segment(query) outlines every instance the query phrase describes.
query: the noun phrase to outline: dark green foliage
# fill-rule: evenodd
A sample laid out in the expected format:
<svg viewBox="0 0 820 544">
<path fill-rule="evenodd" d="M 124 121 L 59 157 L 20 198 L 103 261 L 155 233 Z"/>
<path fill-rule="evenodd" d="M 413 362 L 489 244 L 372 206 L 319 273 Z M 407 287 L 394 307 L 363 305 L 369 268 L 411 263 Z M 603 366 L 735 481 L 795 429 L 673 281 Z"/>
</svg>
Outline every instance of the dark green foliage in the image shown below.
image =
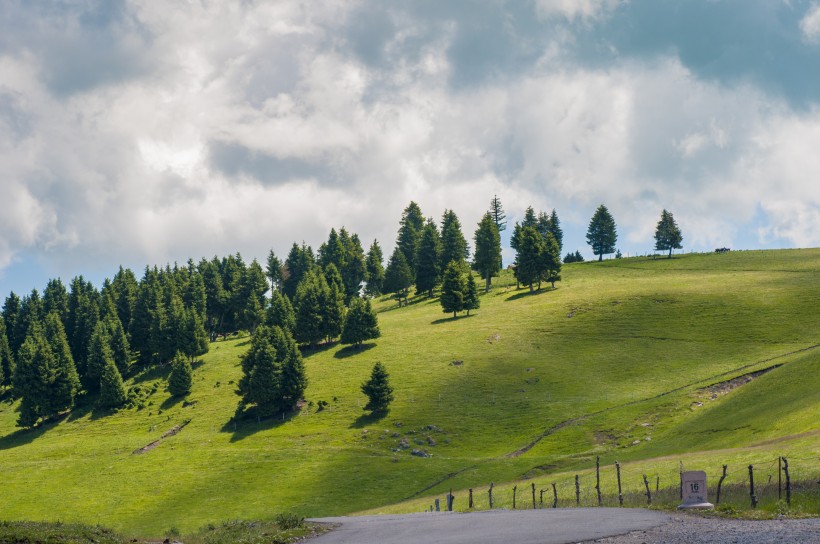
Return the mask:
<svg viewBox="0 0 820 544">
<path fill-rule="evenodd" d="M 464 310 L 466 310 L 468 317 L 470 314 L 470 310 L 474 310 L 480 308 L 480 300 L 478 294 L 477 285 L 474 277 L 472 273 L 468 273 L 465 286 L 463 306 Z"/>
<path fill-rule="evenodd" d="M 209 343 L 208 336 L 203 323 L 198 313 L 192 307 L 184 310 L 183 328 L 176 343 L 177 349 L 190 358 L 191 361 L 209 351 Z"/>
<path fill-rule="evenodd" d="M 433 297 L 433 291 L 440 282 L 440 276 L 441 270 L 440 266 L 441 244 L 439 234 L 435 224 L 431 221 L 428 221 L 421 233 L 418 245 L 418 250 L 416 256 L 416 267 L 415 272 L 416 294 L 427 293 L 429 297 Z"/>
<path fill-rule="evenodd" d="M 672 249 L 682 249 L 682 234 L 674 219 L 673 214 L 665 209 L 662 212 L 661 217 L 656 227 L 655 238 L 655 250 L 662 251 L 669 251 L 668 257 L 671 259 Z"/>
<path fill-rule="evenodd" d="M 321 328 L 323 337 L 330 341 L 341 334 L 343 325 L 345 312 L 344 297 L 344 286 L 335 282 L 331 284 L 320 285 L 321 290 L 319 299 L 322 310 L 322 324 Z M 328 266 L 332 272 L 333 265 Z"/>
<path fill-rule="evenodd" d="M 413 273 L 401 249 L 397 246 L 391 256 L 386 270 L 383 288 L 385 293 L 389 293 L 393 294 L 401 306 L 402 300 L 406 301 L 409 293 L 409 289 L 413 282 Z"/>
<path fill-rule="evenodd" d="M 122 375 L 127 374 L 131 360 L 131 355 L 129 342 L 123 326 L 116 314 L 105 322 L 109 337 L 112 356 L 116 366 Z"/>
<path fill-rule="evenodd" d="M 328 287 L 335 287 L 339 290 L 344 290 L 344 284 L 340 273 L 337 267 L 333 263 L 329 263 L 329 264 L 325 266 L 323 273 Z"/>
<path fill-rule="evenodd" d="M 54 522 L 2 521 L 0 525 L 0 543 L 7 544 L 123 544 L 128 540 L 108 529 L 98 525 L 92 526 Z"/>
<path fill-rule="evenodd" d="M 79 391 L 81 386 L 75 363 L 72 357 L 64 328 L 58 314 L 55 310 L 47 315 L 44 322 L 44 334 L 53 355 L 53 382 L 50 388 L 50 397 L 49 402 L 50 416 L 73 408 L 75 398 Z"/>
<path fill-rule="evenodd" d="M 302 344 L 315 345 L 324 338 L 324 330 L 323 321 L 324 309 L 321 304 L 329 298 L 329 288 L 323 274 L 313 271 L 309 271 L 300 282 L 294 297 L 295 325 L 293 332 L 295 339 Z"/>
<path fill-rule="evenodd" d="M 332 228 L 327 241 L 320 246 L 318 250 L 318 263 L 324 268 L 331 264 L 335 265 L 338 270 L 344 268 L 345 258 L 345 247 L 335 228 Z"/>
<path fill-rule="evenodd" d="M 475 251 L 473 265 L 473 269 L 477 271 L 485 281 L 485 292 L 489 291 L 491 283 L 491 278 L 497 275 L 501 265 L 501 249 L 500 236 L 497 225 L 490 212 L 486 212 L 474 234 Z"/>
<path fill-rule="evenodd" d="M 377 240 L 374 240 L 369 249 L 366 260 L 367 283 L 365 289 L 367 295 L 373 297 L 378 296 L 382 294 L 385 275 L 383 263 L 383 254 Z"/>
<path fill-rule="evenodd" d="M 448 313 L 452 312 L 454 317 L 460 311 L 464 310 L 464 298 L 466 287 L 462 271 L 462 267 L 455 261 L 451 261 L 445 270 L 442 285 L 440 301 L 444 313 Z"/>
<path fill-rule="evenodd" d="M 369 299 L 353 299 L 349 308 L 345 319 L 344 326 L 341 336 L 341 343 L 361 345 L 364 341 L 380 337 L 380 331 L 378 325 L 376 314 L 373 310 Z"/>
<path fill-rule="evenodd" d="M 125 269 L 121 266 L 111 282 L 111 291 L 117 311 L 118 317 L 127 335 L 129 330 L 134 307 L 137 297 L 139 289 L 139 285 L 133 272 L 129 269 Z"/>
<path fill-rule="evenodd" d="M 276 289 L 273 293 L 269 302 L 266 317 L 266 323 L 268 327 L 277 326 L 289 331 L 293 331 L 295 324 L 295 313 L 289 299 L 277 290 Z"/>
<path fill-rule="evenodd" d="M 294 243 L 289 253 L 284 266 L 285 270 L 282 285 L 282 289 L 283 293 L 293 300 L 295 296 L 297 288 L 303 278 L 315 265 L 313 253 L 311 248 L 303 243 L 301 247 Z"/>
<path fill-rule="evenodd" d="M 192 368 L 184 353 L 178 352 L 172 360 L 172 369 L 168 381 L 168 389 L 172 396 L 182 396 L 186 395 L 190 392 L 192 384 Z"/>
<path fill-rule="evenodd" d="M 584 259 L 579 250 L 574 253 L 570 253 L 572 252 L 567 253 L 563 260 L 564 263 L 583 262 Z"/>
<path fill-rule="evenodd" d="M 50 279 L 43 293 L 43 314 L 47 315 L 51 313 L 56 313 L 64 325 L 67 321 L 69 316 L 69 297 L 67 289 L 60 279 Z"/>
<path fill-rule="evenodd" d="M 15 323 L 15 328 L 13 336 L 16 342 L 21 342 L 25 340 L 31 327 L 35 324 L 41 323 L 44 316 L 42 302 L 38 291 L 34 289 L 31 294 L 22 298 L 20 306 L 20 310 Z M 15 345 L 11 345 L 13 350 Z"/>
<path fill-rule="evenodd" d="M 260 417 L 265 417 L 281 412 L 293 410 L 303 395 L 307 382 L 301 356 L 294 340 L 288 332 L 278 327 L 267 327 L 263 326 L 258 329 L 251 342 L 251 347 L 242 359 L 241 363 L 243 375 L 239 382 L 237 392 L 241 397 L 239 409 L 243 410 L 249 406 L 253 406 Z"/>
<path fill-rule="evenodd" d="M 25 338 L 20 339 L 18 343 L 15 337 L 16 323 L 19 315 L 21 302 L 19 297 L 12 291 L 5 300 L 2 311 L 3 320 L 7 338 L 12 354 L 16 356 L 18 350 Z"/>
<path fill-rule="evenodd" d="M 504 231 L 506 228 L 506 216 L 505 214 L 499 198 L 495 194 L 492 200 L 489 212 L 494 223 L 499 233 Z"/>
<path fill-rule="evenodd" d="M 452 210 L 445 210 L 442 218 L 441 229 L 441 240 L 440 269 L 443 270 L 448 266 L 450 262 L 455 262 L 461 267 L 462 271 L 467 271 L 466 261 L 469 255 L 469 247 L 465 238 L 462 232 L 460 223 L 454 211 Z"/>
<path fill-rule="evenodd" d="M 101 374 L 99 388 L 100 392 L 98 402 L 101 407 L 110 408 L 116 408 L 122 406 L 128 398 L 124 386 L 122 378 L 114 363 L 113 359 L 110 358 L 106 360 L 105 365 Z"/>
<path fill-rule="evenodd" d="M 11 385 L 12 377 L 14 373 L 15 363 L 8 341 L 4 320 L 0 318 L 0 387 Z"/>
<path fill-rule="evenodd" d="M 586 236 L 587 242 L 592 248 L 594 254 L 599 256 L 599 261 L 602 261 L 604 254 L 610 254 L 615 251 L 617 239 L 616 225 L 612 216 L 605 205 L 600 205 L 596 210 L 590 222 Z"/>
<path fill-rule="evenodd" d="M 553 209 L 550 216 L 550 222 L 549 231 L 553 236 L 558 246 L 559 254 L 562 250 L 563 246 L 563 231 L 560 226 L 560 221 L 558 217 L 555 209 Z"/>
<path fill-rule="evenodd" d="M 86 282 L 81 275 L 72 279 L 69 297 L 69 317 L 66 326 L 66 332 L 74 361 L 79 366 L 87 354 L 91 337 L 99 320 L 99 304 L 98 299 L 99 295 L 90 282 Z"/>
<path fill-rule="evenodd" d="M 361 390 L 367 396 L 368 402 L 363 409 L 375 413 L 383 413 L 387 411 L 390 403 L 394 400 L 393 390 L 389 384 L 389 377 L 387 372 L 382 363 L 378 362 L 373 367 L 370 378 L 361 385 Z"/>
<path fill-rule="evenodd" d="M 207 292 L 203 276 L 191 262 L 190 267 L 190 278 L 184 288 L 182 296 L 183 302 L 186 307 L 194 310 L 198 315 L 203 324 L 207 318 Z"/>
<path fill-rule="evenodd" d="M 84 358 L 85 364 L 79 367 L 82 384 L 86 390 L 93 393 L 99 391 L 101 377 L 106 366 L 109 361 L 114 362 L 113 356 L 110 345 L 110 339 L 108 335 L 108 330 L 103 322 L 99 322 L 93 332 L 86 357 Z"/>
<path fill-rule="evenodd" d="M 214 342 L 220 330 L 227 308 L 227 303 L 228 297 L 224 289 L 217 259 L 214 256 L 214 260 L 209 261 L 202 259 L 198 265 L 198 269 L 202 277 L 205 288 L 206 298 L 206 316 L 204 324 L 209 334 L 209 339 Z M 132 349 L 138 349 L 135 345 Z"/>
<path fill-rule="evenodd" d="M 281 261 L 275 254 L 273 250 L 270 250 L 266 263 L 266 275 L 271 284 L 271 288 L 275 291 L 281 289 L 282 283 L 284 276 L 284 267 Z"/>
<path fill-rule="evenodd" d="M 542 272 L 542 279 L 551 283 L 553 288 L 555 288 L 555 282 L 562 280 L 560 274 L 562 265 L 560 251 L 560 247 L 552 233 L 549 231 L 544 239 L 544 252 L 542 260 L 543 271 Z"/>
<path fill-rule="evenodd" d="M 19 416 L 17 424 L 22 427 L 34 427 L 41 418 L 45 419 L 51 412 L 51 397 L 55 374 L 54 367 L 54 357 L 40 325 L 36 324 L 31 327 L 29 335 L 20 347 L 13 379 L 14 392 L 21 400 L 19 408 Z"/>
<path fill-rule="evenodd" d="M 415 202 L 411 201 L 403 212 L 400 224 L 396 245 L 403 254 L 412 275 L 415 270 L 415 259 L 418 247 L 418 243 L 424 224 L 424 218 L 420 208 Z M 411 278 L 411 285 L 413 281 Z"/>
<path fill-rule="evenodd" d="M 348 235 L 347 231 L 343 227 L 340 230 L 340 238 L 345 250 L 345 260 L 344 265 L 340 270 L 345 286 L 345 301 L 349 301 L 353 297 L 359 296 L 362 284 L 367 278 L 367 268 L 365 255 L 359 238 L 357 234 Z"/>
<path fill-rule="evenodd" d="M 533 285 L 541 280 L 545 269 L 544 258 L 546 247 L 544 239 L 534 226 L 524 226 L 520 228 L 518 243 L 516 277 L 522 284 L 529 286 L 530 291 L 533 292 Z"/>
</svg>

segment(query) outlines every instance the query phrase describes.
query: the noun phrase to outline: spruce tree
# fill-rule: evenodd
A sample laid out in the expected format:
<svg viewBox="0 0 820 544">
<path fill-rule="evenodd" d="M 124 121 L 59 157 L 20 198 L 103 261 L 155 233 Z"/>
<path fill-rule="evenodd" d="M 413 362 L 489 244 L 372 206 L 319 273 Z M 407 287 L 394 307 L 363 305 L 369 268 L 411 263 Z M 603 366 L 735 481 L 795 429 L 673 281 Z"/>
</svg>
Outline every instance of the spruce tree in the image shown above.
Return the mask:
<svg viewBox="0 0 820 544">
<path fill-rule="evenodd" d="M 553 290 L 555 287 L 555 282 L 560 281 L 562 276 L 560 274 L 562 265 L 559 245 L 552 233 L 548 232 L 544 240 L 544 247 L 543 264 L 544 268 L 543 275 L 543 279 L 551 283 Z"/>
<path fill-rule="evenodd" d="M 366 258 L 359 238 L 357 234 L 349 235 L 343 226 L 339 231 L 339 236 L 345 251 L 343 267 L 339 270 L 343 280 L 344 286 L 345 301 L 348 302 L 354 297 L 359 296 L 362 283 L 367 279 L 367 271 Z"/>
<path fill-rule="evenodd" d="M 499 233 L 504 231 L 506 228 L 506 216 L 505 214 L 499 198 L 495 194 L 492 200 L 489 212 L 496 227 Z"/>
<path fill-rule="evenodd" d="M 303 397 L 308 383 L 302 357 L 294 339 L 288 331 L 274 327 L 271 336 L 280 370 L 278 376 L 277 390 L 278 394 L 278 410 L 284 412 L 293 411 Z"/>
<path fill-rule="evenodd" d="M 275 254 L 273 250 L 270 250 L 266 263 L 266 274 L 269 281 L 270 281 L 272 290 L 275 291 L 281 289 L 282 281 L 284 277 L 283 273 L 284 273 L 283 265 L 279 258 Z"/>
<path fill-rule="evenodd" d="M 172 396 L 182 396 L 186 395 L 190 392 L 192 384 L 192 368 L 188 360 L 183 353 L 178 352 L 172 360 L 172 368 L 168 383 L 168 389 Z"/>
<path fill-rule="evenodd" d="M 299 284 L 307 273 L 315 266 L 315 260 L 313 254 L 312 249 L 303 242 L 301 247 L 294 243 L 286 259 L 284 267 L 284 278 L 282 282 L 282 292 L 286 295 L 293 301 Z"/>
<path fill-rule="evenodd" d="M 31 327 L 30 333 L 20 348 L 13 383 L 15 395 L 21 398 L 19 409 L 18 426 L 23 427 L 34 427 L 41 419 L 45 419 L 51 412 L 51 395 L 55 376 L 54 367 L 54 357 L 40 325 L 36 324 Z"/>
<path fill-rule="evenodd" d="M 93 332 L 87 354 L 84 358 L 85 363 L 80 369 L 80 375 L 82 383 L 86 391 L 93 393 L 99 391 L 102 374 L 109 360 L 114 361 L 110 345 L 110 341 L 107 328 L 103 322 L 99 322 Z"/>
<path fill-rule="evenodd" d="M 389 377 L 387 371 L 381 363 L 377 362 L 373 367 L 370 378 L 361 385 L 361 390 L 367 396 L 368 401 L 363 410 L 370 411 L 374 414 L 379 414 L 387 411 L 390 403 L 394 400 L 393 390 L 389 383 Z"/>
<path fill-rule="evenodd" d="M 558 217 L 555 209 L 553 209 L 550 216 L 550 226 L 549 231 L 553 236 L 558 246 L 559 254 L 562 250 L 563 246 L 563 231 L 560 225 L 560 221 Z"/>
<path fill-rule="evenodd" d="M 391 256 L 386 270 L 383 288 L 386 293 L 392 293 L 398 301 L 401 308 L 402 300 L 406 301 L 409 293 L 409 289 L 413 282 L 413 273 L 401 249 L 397 246 Z"/>
<path fill-rule="evenodd" d="M 353 344 L 360 346 L 364 341 L 380 337 L 380 331 L 378 325 L 377 318 L 369 299 L 353 299 L 346 315 L 344 326 L 340 340 L 342 344 Z"/>
<path fill-rule="evenodd" d="M 73 407 L 75 399 L 81 388 L 80 380 L 70 350 L 63 324 L 56 310 L 46 316 L 44 323 L 44 334 L 53 355 L 53 381 L 50 387 L 49 415 L 54 415 L 69 410 Z"/>
<path fill-rule="evenodd" d="M 329 288 L 322 274 L 312 270 L 305 275 L 297 288 L 294 300 L 294 309 L 296 318 L 293 333 L 294 337 L 300 344 L 315 345 L 324 338 L 324 309 L 321 304 L 329 298 L 329 294 L 325 293 Z"/>
<path fill-rule="evenodd" d="M 424 218 L 420 208 L 416 203 L 411 201 L 409 205 L 404 209 L 401 220 L 396 245 L 403 254 L 412 274 L 415 272 L 415 260 L 421 231 L 424 226 Z"/>
<path fill-rule="evenodd" d="M 429 219 L 421 233 L 416 256 L 416 268 L 415 272 L 416 294 L 427 293 L 429 297 L 433 297 L 433 292 L 435 288 L 440 282 L 440 277 L 441 271 L 440 264 L 441 244 L 439 234 L 435 224 Z"/>
<path fill-rule="evenodd" d="M 480 308 L 480 300 L 478 294 L 476 282 L 472 273 L 468 273 L 465 287 L 463 307 L 466 311 L 468 316 L 470 315 L 470 310 L 474 310 Z"/>
<path fill-rule="evenodd" d="M 4 320 L 0 318 L 0 387 L 11 385 L 12 379 L 14 373 L 15 363 L 8 340 Z"/>
<path fill-rule="evenodd" d="M 60 279 L 50 279 L 43 293 L 42 301 L 43 303 L 43 314 L 47 315 L 51 313 L 56 313 L 64 325 L 67 322 L 69 313 L 69 298 L 67 289 Z"/>
<path fill-rule="evenodd" d="M 545 253 L 546 249 L 544 239 L 534 226 L 525 226 L 520 229 L 520 234 L 518 242 L 516 277 L 519 282 L 525 285 L 528 285 L 531 293 L 535 283 L 540 281 L 545 270 Z"/>
<path fill-rule="evenodd" d="M 266 320 L 266 324 L 270 327 L 277 326 L 292 332 L 295 326 L 295 317 L 294 310 L 289 299 L 277 290 L 272 293 L 271 299 L 268 304 Z"/>
<path fill-rule="evenodd" d="M 453 210 L 445 210 L 442 218 L 441 231 L 441 240 L 440 269 L 443 270 L 448 266 L 450 262 L 456 262 L 461 268 L 463 272 L 467 270 L 466 261 L 469 255 L 469 246 L 462 232 L 460 223 L 457 216 Z"/>
<path fill-rule="evenodd" d="M 451 261 L 444 272 L 440 302 L 444 313 L 452 312 L 455 319 L 457 312 L 464 310 L 464 297 L 466 286 L 464 280 L 461 266 L 455 261 Z"/>
<path fill-rule="evenodd" d="M 614 252 L 616 248 L 617 237 L 616 226 L 612 216 L 606 207 L 602 204 L 596 210 L 590 222 L 586 236 L 587 242 L 592 248 L 594 254 L 599 256 L 599 262 L 602 261 L 604 254 L 610 254 Z"/>
<path fill-rule="evenodd" d="M 195 358 L 205 354 L 209 351 L 209 345 L 208 336 L 203 323 L 198 313 L 193 308 L 185 309 L 184 316 L 184 323 L 181 341 L 179 342 L 180 350 L 185 355 L 193 362 Z"/>
<path fill-rule="evenodd" d="M 489 212 L 484 214 L 483 218 L 479 224 L 474 236 L 475 250 L 474 256 L 473 269 L 477 271 L 485 281 L 485 292 L 488 292 L 491 284 L 491 278 L 497 275 L 501 265 L 501 253 L 500 236 L 495 222 Z"/>
<path fill-rule="evenodd" d="M 123 326 L 116 314 L 106 321 L 106 327 L 108 332 L 112 356 L 116 366 L 122 375 L 127 375 L 130 366 L 131 358 L 130 346 Z"/>
<path fill-rule="evenodd" d="M 672 249 L 682 249 L 682 235 L 680 230 L 676 223 L 672 213 L 664 209 L 662 212 L 661 217 L 656 227 L 655 238 L 655 250 L 662 251 L 669 251 L 668 258 L 671 258 Z"/>
<path fill-rule="evenodd" d="M 344 321 L 345 310 L 344 299 L 344 286 L 335 282 L 332 284 L 325 284 L 323 279 L 320 279 L 320 306 L 322 309 L 322 316 L 321 325 L 322 335 L 328 342 L 337 337 L 341 334 Z M 332 263 L 330 266 L 332 271 Z"/>
<path fill-rule="evenodd" d="M 127 399 L 126 392 L 122 378 L 112 358 L 108 357 L 100 377 L 99 389 L 100 393 L 98 400 L 99 406 L 107 408 L 116 408 L 122 406 Z"/>
<path fill-rule="evenodd" d="M 385 274 L 383 262 L 383 254 L 377 240 L 374 240 L 369 249 L 366 259 L 366 263 L 367 277 L 366 281 L 365 292 L 369 297 L 375 297 L 382 294 Z"/>
<path fill-rule="evenodd" d="M 12 291 L 5 300 L 2 311 L 2 315 L 7 338 L 12 355 L 16 356 L 20 346 L 25 339 L 21 339 L 18 344 L 14 335 L 16 328 L 16 322 L 19 315 L 21 302 L 19 297 Z"/>
</svg>

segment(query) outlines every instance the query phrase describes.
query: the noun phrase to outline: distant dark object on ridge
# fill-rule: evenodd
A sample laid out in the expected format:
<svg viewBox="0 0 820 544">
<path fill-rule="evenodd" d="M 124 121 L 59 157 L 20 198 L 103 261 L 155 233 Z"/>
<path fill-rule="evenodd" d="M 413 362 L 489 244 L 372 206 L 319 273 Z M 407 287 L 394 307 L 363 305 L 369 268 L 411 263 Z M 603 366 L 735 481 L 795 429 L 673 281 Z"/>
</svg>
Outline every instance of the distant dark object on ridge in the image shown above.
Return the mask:
<svg viewBox="0 0 820 544">
<path fill-rule="evenodd" d="M 730 251 L 730 248 L 722 247 L 724 248 L 719 248 L 715 249 L 715 253 L 725 253 Z"/>
</svg>

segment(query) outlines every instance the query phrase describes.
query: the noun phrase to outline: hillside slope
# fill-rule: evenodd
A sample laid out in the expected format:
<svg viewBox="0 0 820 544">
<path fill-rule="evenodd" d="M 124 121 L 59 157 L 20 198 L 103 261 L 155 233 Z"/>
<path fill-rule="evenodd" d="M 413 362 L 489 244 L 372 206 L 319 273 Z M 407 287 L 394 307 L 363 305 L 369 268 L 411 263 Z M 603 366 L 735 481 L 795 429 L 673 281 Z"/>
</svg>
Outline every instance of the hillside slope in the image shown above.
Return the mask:
<svg viewBox="0 0 820 544">
<path fill-rule="evenodd" d="M 237 518 L 267 518 L 286 509 L 313 516 L 349 513 L 431 493 L 590 466 L 596 455 L 630 461 L 726 448 L 744 449 L 766 441 L 771 449 L 818 456 L 820 420 L 820 249 L 679 256 L 673 259 L 627 259 L 566 265 L 557 289 L 529 295 L 505 273 L 471 316 L 453 319 L 442 313 L 438 300 L 419 299 L 399 310 L 389 298 L 377 302 L 383 338 L 359 351 L 335 345 L 306 353 L 309 404 L 293 417 L 259 422 L 231 422 L 238 398 L 234 392 L 247 337 L 216 343 L 194 371 L 194 390 L 185 403 L 170 400 L 162 381 L 169 369 L 156 369 L 131 380 L 152 393 L 148 408 L 111 414 L 80 408 L 64 421 L 31 431 L 16 430 L 14 404 L 0 403 L 0 510 L 5 518 L 99 522 L 129 533 L 158 534 L 172 526 L 188 532 L 212 521 Z M 363 415 L 364 398 L 358 389 L 377 360 L 387 367 L 397 397 L 385 419 L 371 420 Z M 713 393 L 702 388 L 781 364 L 742 386 Z M 427 459 L 411 455 L 412 448 L 428 452 Z M 184 424 L 179 432 L 161 439 L 162 434 Z M 139 455 L 132 453 L 158 440 L 156 445 Z M 318 400 L 328 401 L 328 409 L 317 411 Z"/>
</svg>

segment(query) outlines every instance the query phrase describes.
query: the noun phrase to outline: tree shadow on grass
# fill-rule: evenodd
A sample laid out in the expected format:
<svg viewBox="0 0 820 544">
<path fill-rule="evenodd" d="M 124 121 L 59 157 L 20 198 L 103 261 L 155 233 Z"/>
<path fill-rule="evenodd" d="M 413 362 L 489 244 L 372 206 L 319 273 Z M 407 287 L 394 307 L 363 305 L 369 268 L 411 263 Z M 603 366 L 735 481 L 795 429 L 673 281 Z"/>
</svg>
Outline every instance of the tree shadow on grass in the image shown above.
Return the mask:
<svg viewBox="0 0 820 544">
<path fill-rule="evenodd" d="M 0 438 L 0 451 L 10 449 L 29 444 L 55 426 L 68 417 L 68 412 L 54 417 L 33 428 L 22 428 Z"/>
<path fill-rule="evenodd" d="M 431 322 L 432 325 L 436 325 L 451 322 L 457 321 L 458 320 L 471 318 L 475 316 L 475 314 L 468 315 L 459 315 L 455 317 L 452 316 L 435 320 Z"/>
<path fill-rule="evenodd" d="M 355 355 L 364 353 L 372 348 L 376 347 L 376 343 L 367 343 L 369 344 L 354 345 L 348 346 L 343 348 L 339 350 L 334 354 L 334 358 L 339 359 L 344 359 Z"/>
<path fill-rule="evenodd" d="M 167 379 L 171 371 L 171 365 L 162 365 L 160 366 L 154 366 L 146 367 L 138 371 L 134 376 L 132 381 L 134 385 L 158 379 Z"/>
<path fill-rule="evenodd" d="M 348 428 L 362 428 L 367 426 L 372 425 L 385 418 L 388 414 L 390 410 L 385 410 L 376 412 L 368 413 L 359 416 Z"/>
<path fill-rule="evenodd" d="M 248 410 L 239 417 L 234 417 L 223 425 L 220 432 L 232 433 L 230 440 L 231 443 L 240 441 L 258 432 L 276 428 L 289 422 L 299 414 L 299 409 L 288 413 L 280 413 L 267 418 L 257 420 L 252 410 Z"/>
<path fill-rule="evenodd" d="M 299 349 L 303 357 L 306 357 L 326 351 L 335 347 L 338 343 L 338 341 L 333 341 L 331 342 L 326 342 L 317 345 L 299 346 Z"/>
<path fill-rule="evenodd" d="M 546 287 L 541 289 L 530 292 L 529 289 L 526 289 L 521 292 L 514 294 L 510 296 L 505 299 L 507 301 L 512 301 L 531 296 L 535 296 L 555 290 L 550 287 Z"/>
<path fill-rule="evenodd" d="M 183 396 L 172 396 L 167 399 L 160 405 L 160 409 L 164 411 L 169 409 L 173 407 L 182 402 L 185 398 L 184 394 Z"/>
</svg>

